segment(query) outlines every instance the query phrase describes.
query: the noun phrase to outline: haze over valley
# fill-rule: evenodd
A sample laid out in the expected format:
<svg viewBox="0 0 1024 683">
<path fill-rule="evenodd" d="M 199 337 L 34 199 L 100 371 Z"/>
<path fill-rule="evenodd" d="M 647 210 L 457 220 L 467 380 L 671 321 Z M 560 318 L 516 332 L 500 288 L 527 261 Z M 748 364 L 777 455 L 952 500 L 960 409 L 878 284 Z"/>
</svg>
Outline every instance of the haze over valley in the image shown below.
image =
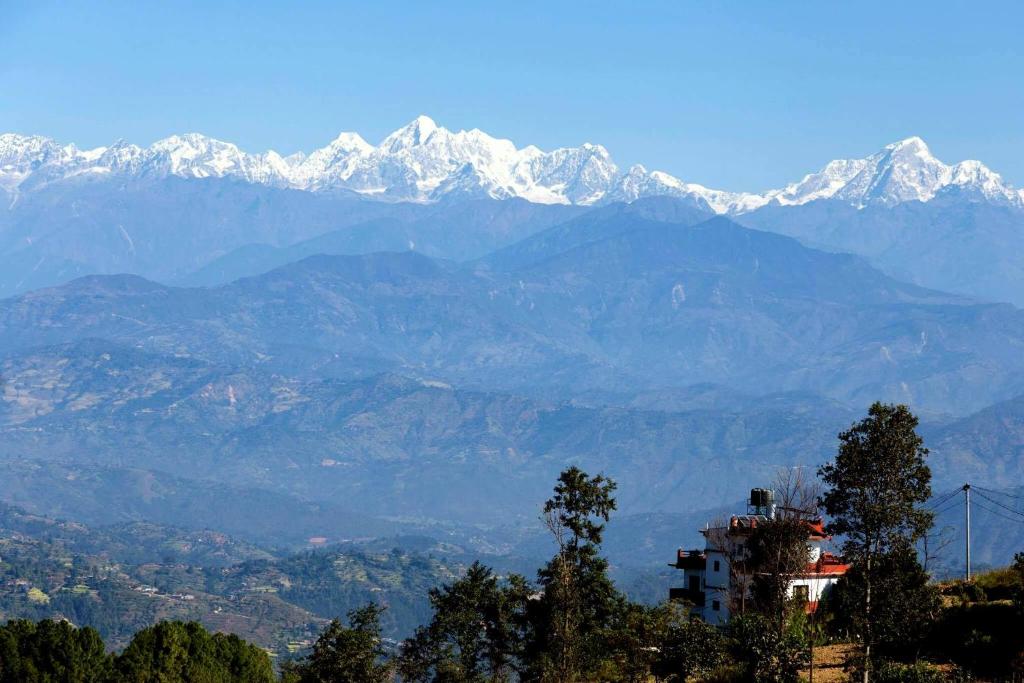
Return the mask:
<svg viewBox="0 0 1024 683">
<path fill-rule="evenodd" d="M 86 152 L 41 138 L 4 135 L 0 171 L 10 198 L 1 219 L 8 298 L 0 302 L 3 467 L 35 471 L 45 486 L 5 476 L 2 495 L 36 513 L 104 523 L 144 518 L 198 529 L 216 526 L 254 541 L 300 545 L 313 536 L 335 541 L 388 533 L 501 534 L 536 523 L 538 502 L 559 469 L 573 463 L 620 481 L 622 513 L 688 515 L 736 500 L 780 467 L 815 467 L 830 456 L 837 433 L 874 399 L 906 403 L 923 416 L 941 487 L 972 478 L 1000 487 L 1019 485 L 1024 321 L 1018 302 L 1017 250 L 1005 243 L 1024 233 L 1022 195 L 977 162 L 943 165 L 914 137 L 859 160 L 834 162 L 787 188 L 758 195 L 719 192 L 634 168 L 622 172 L 598 144 L 546 153 L 472 131 L 452 133 L 421 116 L 374 147 L 349 133 L 309 156 L 254 155 L 198 135 L 172 137 L 145 149 L 125 144 Z M 112 504 L 98 507 L 53 481 L 82 477 L 102 488 L 129 481 Z M 252 525 L 244 511 L 272 498 L 289 511 L 285 518 Z M 215 513 L 195 504 L 217 489 L 238 491 Z M 991 431 L 979 442 L 975 426 L 988 418 Z M 151 502 L 177 500 L 172 514 Z"/>
</svg>

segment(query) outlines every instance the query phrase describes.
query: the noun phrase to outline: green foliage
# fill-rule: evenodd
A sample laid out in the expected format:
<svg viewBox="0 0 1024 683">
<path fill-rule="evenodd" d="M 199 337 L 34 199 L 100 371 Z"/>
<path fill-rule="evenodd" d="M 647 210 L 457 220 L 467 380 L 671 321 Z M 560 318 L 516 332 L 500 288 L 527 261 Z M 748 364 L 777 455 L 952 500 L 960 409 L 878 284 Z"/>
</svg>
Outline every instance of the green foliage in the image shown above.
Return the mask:
<svg viewBox="0 0 1024 683">
<path fill-rule="evenodd" d="M 820 502 L 831 518 L 830 532 L 844 537 L 843 553 L 863 574 L 863 590 L 856 592 L 859 600 L 848 604 L 864 649 L 862 663 L 866 670 L 872 666 L 872 649 L 877 638 L 895 631 L 894 623 L 885 623 L 888 618 L 899 624 L 902 620 L 893 610 L 876 612 L 875 606 L 882 591 L 874 586 L 887 581 L 889 590 L 901 591 L 902 587 L 886 576 L 883 558 L 889 557 L 890 563 L 901 563 L 905 553 L 911 553 L 915 542 L 926 534 L 933 522 L 934 513 L 918 507 L 931 497 L 931 472 L 925 461 L 928 451 L 915 431 L 919 421 L 905 406 L 875 403 L 869 409 L 868 416 L 839 435 L 840 445 L 835 460 L 819 468 L 819 475 L 828 487 Z"/>
<path fill-rule="evenodd" d="M 886 662 L 877 667 L 871 679 L 876 683 L 943 683 L 951 679 L 945 672 L 931 664 L 919 661 L 912 664 L 906 664 L 895 662 Z"/>
<path fill-rule="evenodd" d="M 348 613 L 349 626 L 344 626 L 335 619 L 318 638 L 309 655 L 301 662 L 289 669 L 288 676 L 301 683 L 384 683 L 392 678 L 392 666 L 384 660 L 386 652 L 382 644 L 380 618 L 383 608 L 372 603 Z"/>
<path fill-rule="evenodd" d="M 432 620 L 403 643 L 398 663 L 399 672 L 405 682 L 439 680 L 464 682 L 503 681 L 510 679 L 522 646 L 522 627 L 529 590 L 524 578 L 514 575 L 502 586 L 490 569 L 474 562 L 464 577 L 441 588 L 430 590 L 430 600 L 434 611 Z"/>
<path fill-rule="evenodd" d="M 944 596 L 953 598 L 962 604 L 986 602 L 989 598 L 987 591 L 979 583 L 972 581 L 957 580 L 943 587 L 941 591 Z"/>
<path fill-rule="evenodd" d="M 973 582 L 981 592 L 979 596 L 981 600 L 1013 600 L 1024 587 L 1024 576 L 1011 566 L 984 572 L 973 576 Z"/>
<path fill-rule="evenodd" d="M 720 630 L 697 619 L 680 619 L 676 618 L 669 624 L 660 645 L 658 654 L 651 668 L 652 672 L 658 679 L 671 683 L 683 683 L 693 677 L 705 677 L 724 663 L 726 655 L 726 643 L 725 638 Z"/>
<path fill-rule="evenodd" d="M 211 634 L 197 623 L 164 622 L 138 632 L 123 653 L 115 658 L 108 653 L 99 634 L 91 628 L 78 629 L 65 622 L 18 620 L 0 627 L 0 683 L 270 683 L 275 680 L 271 663 L 265 652 L 233 635 Z"/>
<path fill-rule="evenodd" d="M 780 633 L 773 623 L 760 614 L 748 614 L 735 617 L 729 621 L 728 630 L 731 641 L 731 650 L 734 660 L 742 666 L 743 680 L 752 683 L 794 683 L 799 680 L 799 671 L 809 660 L 808 643 L 799 630 L 787 629 Z"/>
<path fill-rule="evenodd" d="M 822 504 L 832 519 L 829 528 L 832 533 L 846 537 L 844 552 L 847 557 L 863 564 L 872 555 L 911 545 L 931 527 L 934 514 L 918 507 L 931 497 L 931 472 L 925 461 L 928 451 L 915 431 L 919 421 L 905 406 L 876 403 L 871 406 L 867 417 L 839 435 L 840 445 L 835 461 L 821 467 L 818 474 L 829 487 L 822 499 Z"/>
<path fill-rule="evenodd" d="M 619 603 L 610 622 L 606 626 L 602 637 L 604 656 L 597 666 L 595 679 L 604 681 L 630 683 L 645 683 L 659 656 L 659 652 L 665 638 L 674 607 L 669 605 L 650 607 L 631 603 L 623 599 Z"/>
<path fill-rule="evenodd" d="M 607 574 L 608 563 L 599 553 L 604 527 L 616 505 L 613 495 L 617 484 L 601 475 L 591 477 L 577 467 L 571 467 L 561 473 L 552 496 L 544 505 L 545 521 L 558 547 L 557 553 L 538 574 L 544 597 L 533 611 L 531 628 L 532 640 L 527 653 L 535 674 L 542 678 L 571 683 L 596 670 L 606 655 L 603 646 L 603 632 L 614 616 L 621 599 Z"/>
<path fill-rule="evenodd" d="M 89 683 L 107 681 L 112 673 L 112 658 L 106 653 L 102 639 L 94 629 L 88 628 L 79 629 L 65 622 L 46 620 L 37 623 L 25 620 L 15 620 L 0 627 L 0 683 Z"/>
<path fill-rule="evenodd" d="M 570 534 L 569 543 L 573 548 L 580 548 L 586 545 L 599 546 L 602 540 L 604 524 L 596 520 L 609 521 L 610 513 L 616 509 L 616 501 L 612 495 L 617 487 L 613 481 L 601 475 L 590 477 L 583 471 L 576 467 L 571 467 L 561 473 L 554 489 L 554 496 L 546 502 L 544 508 L 545 514 L 553 516 L 558 525 L 566 530 Z"/>
<path fill-rule="evenodd" d="M 880 555 L 875 559 L 871 624 L 878 657 L 913 659 L 921 651 L 940 613 L 941 603 L 939 593 L 920 564 L 913 550 L 903 549 Z M 862 609 L 866 587 L 865 571 L 862 566 L 854 565 L 838 584 L 829 605 L 832 618 L 832 627 L 838 632 L 863 633 L 867 627 Z"/>
<path fill-rule="evenodd" d="M 137 633 L 123 653 L 116 659 L 116 668 L 120 679 L 137 683 L 231 683 L 270 682 L 275 680 L 270 660 L 265 652 L 233 635 L 210 633 L 196 622 L 162 622 Z"/>
<path fill-rule="evenodd" d="M 1024 615 L 1024 553 L 1016 553 L 1014 557 L 1013 563 L 1010 568 L 1017 577 L 1018 588 L 1015 592 L 1014 601 L 1020 613 Z"/>
<path fill-rule="evenodd" d="M 1024 618 L 1014 605 L 1005 603 L 975 603 L 951 606 L 943 610 L 929 640 L 929 649 L 935 656 L 950 660 L 964 669 L 984 678 L 1007 678 L 1015 674 L 1024 673 Z"/>
<path fill-rule="evenodd" d="M 774 621 L 779 631 L 783 629 L 789 614 L 794 606 L 793 601 L 786 596 L 793 576 L 806 571 L 810 556 L 807 544 L 807 523 L 795 517 L 780 517 L 758 524 L 748 540 L 749 559 L 746 565 L 754 575 L 751 588 L 755 606 L 760 612 Z M 796 605 L 799 610 L 803 605 Z"/>
</svg>

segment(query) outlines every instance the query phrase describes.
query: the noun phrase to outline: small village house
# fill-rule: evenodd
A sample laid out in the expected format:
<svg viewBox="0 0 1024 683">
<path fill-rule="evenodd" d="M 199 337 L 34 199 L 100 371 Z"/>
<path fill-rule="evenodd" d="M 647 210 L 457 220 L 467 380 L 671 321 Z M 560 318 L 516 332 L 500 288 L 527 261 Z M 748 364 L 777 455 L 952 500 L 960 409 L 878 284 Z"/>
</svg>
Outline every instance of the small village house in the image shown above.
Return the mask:
<svg viewBox="0 0 1024 683">
<path fill-rule="evenodd" d="M 748 555 L 747 542 L 757 526 L 775 518 L 778 511 L 773 490 L 760 488 L 751 490 L 747 514 L 733 515 L 724 523 L 709 524 L 701 532 L 705 539 L 704 549 L 679 550 L 673 566 L 682 571 L 682 587 L 670 589 L 670 598 L 687 602 L 693 606 L 693 612 L 707 623 L 714 625 L 725 625 L 732 611 L 743 606 L 749 597 L 753 577 L 744 566 Z M 808 563 L 805 571 L 793 576 L 789 582 L 788 596 L 802 601 L 812 613 L 850 566 L 824 547 L 831 538 L 825 533 L 822 519 L 816 515 L 800 514 L 807 527 Z"/>
</svg>

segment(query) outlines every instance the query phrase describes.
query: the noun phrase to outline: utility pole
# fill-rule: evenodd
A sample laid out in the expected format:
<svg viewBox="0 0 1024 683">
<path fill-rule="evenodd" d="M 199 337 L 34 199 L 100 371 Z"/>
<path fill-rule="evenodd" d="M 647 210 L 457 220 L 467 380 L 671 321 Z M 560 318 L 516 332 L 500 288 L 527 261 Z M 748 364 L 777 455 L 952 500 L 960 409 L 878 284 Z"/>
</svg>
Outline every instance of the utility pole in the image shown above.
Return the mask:
<svg viewBox="0 0 1024 683">
<path fill-rule="evenodd" d="M 965 555 L 966 581 L 971 581 L 971 535 L 970 512 L 970 491 L 971 487 L 969 483 L 965 483 L 962 488 L 965 493 Z"/>
</svg>

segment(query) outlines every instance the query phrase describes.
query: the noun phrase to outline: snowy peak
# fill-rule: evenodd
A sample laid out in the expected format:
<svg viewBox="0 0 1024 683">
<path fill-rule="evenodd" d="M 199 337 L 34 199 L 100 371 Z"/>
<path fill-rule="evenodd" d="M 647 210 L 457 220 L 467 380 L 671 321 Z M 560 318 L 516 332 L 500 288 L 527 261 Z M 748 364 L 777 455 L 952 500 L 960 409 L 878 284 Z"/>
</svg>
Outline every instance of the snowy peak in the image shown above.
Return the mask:
<svg viewBox="0 0 1024 683">
<path fill-rule="evenodd" d="M 1024 204 L 1024 190 L 1018 190 L 1016 193 L 1006 185 L 999 174 L 989 169 L 978 160 L 966 160 L 956 164 L 950 168 L 947 190 L 953 189 L 975 195 L 979 198 L 991 201 L 1013 203 L 1014 199 Z"/>
<path fill-rule="evenodd" d="M 864 169 L 837 195 L 863 205 L 874 203 L 890 205 L 908 201 L 926 201 L 932 198 L 937 189 L 942 186 L 944 176 L 948 171 L 948 167 L 931 155 L 927 146 L 921 138 L 913 137 L 887 146 L 879 153 L 868 158 Z"/>
<path fill-rule="evenodd" d="M 438 128 L 437 124 L 429 117 L 420 115 L 410 123 L 392 133 L 381 143 L 380 147 L 392 153 L 424 144 Z"/>
<path fill-rule="evenodd" d="M 934 159 L 927 145 L 923 139 L 918 136 L 912 136 L 903 140 L 891 143 L 884 148 L 884 152 L 891 154 L 906 156 L 915 156 L 925 160 Z"/>
<path fill-rule="evenodd" d="M 888 145 L 878 152 L 863 159 L 837 160 L 829 163 L 819 173 L 813 174 L 777 193 L 765 193 L 767 198 L 784 205 L 802 204 L 819 199 L 831 198 L 845 201 L 859 208 L 874 205 L 891 206 L 910 201 L 927 202 L 939 195 L 956 189 L 969 197 L 983 198 L 988 201 L 1020 204 L 1019 193 L 1006 186 L 998 175 L 977 161 L 965 161 L 950 167 L 933 156 L 924 140 L 915 136 Z"/>
<path fill-rule="evenodd" d="M 935 158 L 922 138 L 910 137 L 888 145 L 872 155 L 857 159 L 837 159 L 787 187 L 758 194 L 711 189 L 638 164 L 622 171 L 602 145 L 588 143 L 547 152 L 531 145 L 519 149 L 510 140 L 493 137 L 478 129 L 451 132 L 423 114 L 373 145 L 355 132 L 341 132 L 331 143 L 308 154 L 247 153 L 233 144 L 195 133 L 170 136 L 144 148 L 121 141 L 109 146 L 86 151 L 39 136 L 0 134 L 0 189 L 18 193 L 82 174 L 109 174 L 132 177 L 235 178 L 244 182 L 309 191 L 347 190 L 380 200 L 427 202 L 452 197 L 522 198 L 533 202 L 590 205 L 655 196 L 672 196 L 718 214 L 743 214 L 771 204 L 789 206 L 824 200 L 841 201 L 856 207 L 887 206 L 954 195 L 969 201 L 986 201 L 1024 208 L 1024 191 L 1009 188 L 998 175 L 977 161 L 966 161 L 950 166 Z"/>
<path fill-rule="evenodd" d="M 27 136 L 15 134 L 2 134 L 0 138 L 0 187 L 12 189 L 18 186 L 32 173 L 47 165 L 63 166 L 67 164 L 77 152 L 73 145 L 62 147 L 51 139 L 40 136 Z"/>
</svg>

